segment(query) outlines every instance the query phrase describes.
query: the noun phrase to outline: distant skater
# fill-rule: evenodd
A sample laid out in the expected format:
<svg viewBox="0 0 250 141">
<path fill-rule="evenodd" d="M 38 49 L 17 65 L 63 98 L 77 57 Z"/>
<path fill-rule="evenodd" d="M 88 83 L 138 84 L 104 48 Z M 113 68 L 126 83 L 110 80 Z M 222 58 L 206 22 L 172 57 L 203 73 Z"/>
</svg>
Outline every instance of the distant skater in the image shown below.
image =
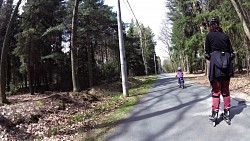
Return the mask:
<svg viewBox="0 0 250 141">
<path fill-rule="evenodd" d="M 183 73 L 180 66 L 179 68 L 178 66 L 178 70 L 176 76 L 177 78 L 178 76 L 178 83 L 180 89 L 183 84 L 184 82 L 183 76 Z"/>
</svg>

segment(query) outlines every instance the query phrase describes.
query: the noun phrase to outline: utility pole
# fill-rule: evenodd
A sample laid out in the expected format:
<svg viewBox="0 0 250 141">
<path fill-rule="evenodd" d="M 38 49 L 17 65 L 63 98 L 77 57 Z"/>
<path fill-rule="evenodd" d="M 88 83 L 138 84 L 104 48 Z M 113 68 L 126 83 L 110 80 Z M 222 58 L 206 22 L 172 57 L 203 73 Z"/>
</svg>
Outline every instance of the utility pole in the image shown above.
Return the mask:
<svg viewBox="0 0 250 141">
<path fill-rule="evenodd" d="M 127 97 L 129 96 L 128 89 L 128 88 L 127 71 L 125 55 L 124 45 L 123 32 L 121 16 L 120 4 L 120 0 L 118 0 L 118 7 L 117 16 L 118 28 L 119 44 L 120 56 L 121 70 L 122 80 L 123 96 Z"/>
<path fill-rule="evenodd" d="M 157 75 L 157 71 L 156 58 L 156 53 L 154 51 L 154 60 L 155 72 L 156 76 Z"/>
</svg>

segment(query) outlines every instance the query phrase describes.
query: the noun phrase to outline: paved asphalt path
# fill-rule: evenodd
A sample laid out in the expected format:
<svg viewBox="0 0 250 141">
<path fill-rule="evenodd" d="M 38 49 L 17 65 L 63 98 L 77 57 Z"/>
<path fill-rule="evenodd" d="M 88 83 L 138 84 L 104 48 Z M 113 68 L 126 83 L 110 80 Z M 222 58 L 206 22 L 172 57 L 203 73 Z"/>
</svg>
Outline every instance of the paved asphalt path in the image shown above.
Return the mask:
<svg viewBox="0 0 250 141">
<path fill-rule="evenodd" d="M 139 101 L 130 112 L 126 118 L 120 122 L 113 132 L 106 136 L 105 141 L 250 141 L 250 104 L 242 99 L 231 98 L 231 111 L 232 125 L 227 125 L 225 121 L 221 121 L 215 128 L 208 119 L 208 116 L 211 112 L 211 97 L 210 93 L 211 89 L 208 87 L 202 86 L 191 81 L 185 81 L 185 89 L 177 88 L 177 80 L 174 76 L 170 76 L 166 74 L 159 75 L 157 80 L 147 94 L 141 99 Z M 221 107 L 220 114 L 222 110 L 223 100 L 221 100 Z"/>
</svg>

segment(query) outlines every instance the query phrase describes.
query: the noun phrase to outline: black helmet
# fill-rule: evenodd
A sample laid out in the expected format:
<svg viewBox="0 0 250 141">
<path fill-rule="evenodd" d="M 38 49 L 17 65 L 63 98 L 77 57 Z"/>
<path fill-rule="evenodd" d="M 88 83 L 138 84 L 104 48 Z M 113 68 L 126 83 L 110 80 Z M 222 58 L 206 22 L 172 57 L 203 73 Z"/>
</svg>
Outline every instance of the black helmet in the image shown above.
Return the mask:
<svg viewBox="0 0 250 141">
<path fill-rule="evenodd" d="M 212 18 L 210 22 L 210 25 L 214 25 L 215 24 L 219 25 L 220 24 L 218 20 L 216 18 Z"/>
</svg>

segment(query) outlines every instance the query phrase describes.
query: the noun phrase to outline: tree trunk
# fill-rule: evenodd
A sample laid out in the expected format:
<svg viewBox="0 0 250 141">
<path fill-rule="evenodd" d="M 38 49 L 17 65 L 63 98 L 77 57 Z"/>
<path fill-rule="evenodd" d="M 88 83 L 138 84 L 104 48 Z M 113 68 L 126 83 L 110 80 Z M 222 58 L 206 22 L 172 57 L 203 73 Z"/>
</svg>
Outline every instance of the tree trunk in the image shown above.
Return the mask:
<svg viewBox="0 0 250 141">
<path fill-rule="evenodd" d="M 105 45 L 105 62 L 109 61 L 108 60 L 108 56 L 109 58 L 108 53 L 108 47 L 106 42 Z M 104 62 L 103 61 L 103 63 L 104 63 Z"/>
<path fill-rule="evenodd" d="M 189 58 L 186 58 L 186 61 L 187 73 L 190 73 L 191 68 L 190 66 L 190 62 L 189 60 L 188 62 Z"/>
<path fill-rule="evenodd" d="M 28 83 L 27 80 L 28 82 L 27 77 L 27 71 L 23 76 L 24 78 L 25 88 L 28 88 Z"/>
<path fill-rule="evenodd" d="M 249 77 L 249 63 L 250 59 L 249 54 L 250 56 L 249 51 L 250 53 L 250 47 L 249 49 L 248 44 L 250 44 L 250 41 L 247 39 L 244 40 L 245 44 L 244 42 L 245 49 L 247 50 L 246 53 L 246 57 L 245 58 L 246 62 L 247 74 Z"/>
<path fill-rule="evenodd" d="M 33 95 L 34 95 L 34 73 L 32 65 L 31 65 L 29 61 L 28 70 L 29 84 L 30 94 Z"/>
<path fill-rule="evenodd" d="M 170 60 L 172 67 L 172 72 L 175 72 L 176 68 L 174 64 L 174 62 L 171 55 L 169 53 Z"/>
<path fill-rule="evenodd" d="M 28 50 L 28 58 L 27 67 L 29 80 L 29 84 L 30 94 L 33 95 L 34 95 L 34 86 L 33 88 L 34 84 L 34 76 L 33 78 L 34 74 L 33 74 L 34 72 L 34 64 L 30 61 L 32 60 L 31 55 L 32 55 L 31 50 L 32 46 L 33 48 L 33 44 L 32 42 L 33 38 L 31 34 L 32 34 L 34 33 L 30 33 L 29 41 Z"/>
<path fill-rule="evenodd" d="M 7 59 L 7 68 L 6 72 L 7 76 L 6 74 L 7 79 L 6 82 L 7 87 L 7 91 L 10 91 L 10 84 L 12 77 L 11 79 L 12 74 L 11 76 L 11 70 L 12 70 L 10 56 L 8 56 Z"/>
<path fill-rule="evenodd" d="M 93 85 L 93 76 L 92 61 L 92 44 L 93 43 L 89 42 L 89 47 L 87 49 L 88 63 L 88 68 L 89 82 L 89 87 L 92 87 Z"/>
<path fill-rule="evenodd" d="M 2 8 L 3 0 L 0 0 L 0 10 Z"/>
<path fill-rule="evenodd" d="M 240 19 L 243 25 L 243 28 L 248 39 L 250 40 L 250 31 L 247 25 L 246 19 L 243 14 L 242 10 L 241 10 L 239 5 L 238 4 L 235 0 L 231 0 L 232 3 L 238 15 L 238 16 Z"/>
<path fill-rule="evenodd" d="M 145 53 L 145 50 L 147 46 L 145 34 L 144 37 L 144 45 L 143 52 L 144 56 L 143 54 L 144 58 L 145 71 L 146 75 L 150 74 L 148 72 L 148 64 Z"/>
<path fill-rule="evenodd" d="M 12 9 L 12 7 L 13 1 L 9 0 L 7 2 L 7 6 L 5 7 L 8 7 L 4 9 L 8 9 L 6 11 L 5 17 L 0 30 L 1 30 L 0 33 L 0 55 L 1 53 L 1 52 L 3 44 L 4 37 L 6 33 L 6 28 L 8 24 L 8 23 L 10 20 Z"/>
<path fill-rule="evenodd" d="M 77 26 L 78 12 L 79 0 L 75 0 L 74 2 L 74 6 L 72 19 L 72 23 L 71 40 L 71 60 L 72 76 L 73 88 L 73 92 L 77 92 L 80 91 L 79 82 L 78 74 L 77 69 L 78 71 L 77 66 L 78 68 L 77 63 L 77 45 L 76 43 L 77 39 L 76 35 L 77 37 Z"/>
<path fill-rule="evenodd" d="M 248 24 L 249 22 L 249 14 L 246 8 L 245 10 L 242 4 L 244 2 L 242 0 L 238 0 L 238 4 L 240 9 L 241 9 L 243 16 Z"/>
<path fill-rule="evenodd" d="M 140 31 L 140 36 L 141 40 L 140 38 L 141 42 L 141 46 L 142 56 L 145 72 L 145 74 L 148 75 L 148 70 L 147 67 L 148 69 L 146 59 L 145 56 L 144 52 L 145 54 L 143 44 L 142 34 L 142 31 Z M 146 41 L 147 40 L 143 41 L 146 42 Z M 146 45 L 146 43 L 144 44 Z M 147 46 L 145 46 L 145 47 L 146 47 Z"/>
<path fill-rule="evenodd" d="M 0 79 L 1 83 L 0 90 L 0 104 L 6 103 L 8 102 L 6 96 L 5 92 L 6 80 L 6 73 L 5 75 L 6 70 L 5 70 L 7 62 L 6 63 L 7 56 L 9 49 L 10 40 L 12 32 L 12 25 L 13 25 L 18 12 L 18 9 L 20 5 L 22 0 L 19 0 L 12 14 L 8 25 L 3 44 L 3 46 L 1 54 L 0 71 Z"/>
</svg>

